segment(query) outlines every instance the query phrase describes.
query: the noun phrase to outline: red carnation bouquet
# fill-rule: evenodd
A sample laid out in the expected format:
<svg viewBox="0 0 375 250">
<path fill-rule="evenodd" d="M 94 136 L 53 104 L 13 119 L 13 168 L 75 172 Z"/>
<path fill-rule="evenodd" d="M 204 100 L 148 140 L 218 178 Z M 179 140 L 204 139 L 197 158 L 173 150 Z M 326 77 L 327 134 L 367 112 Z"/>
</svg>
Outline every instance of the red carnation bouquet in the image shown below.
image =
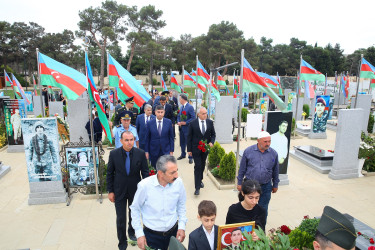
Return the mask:
<svg viewBox="0 0 375 250">
<path fill-rule="evenodd" d="M 208 145 L 206 140 L 201 140 L 200 142 L 199 140 L 198 149 L 204 153 L 207 152 L 207 153 L 209 152 L 211 147 Z"/>
<path fill-rule="evenodd" d="M 155 175 L 156 173 L 156 169 L 155 171 L 154 167 L 151 167 L 153 166 L 149 163 L 151 162 L 148 163 L 149 172 L 149 176 Z"/>
<path fill-rule="evenodd" d="M 181 116 L 180 114 L 181 120 L 181 121 L 185 121 L 187 118 L 187 116 L 186 111 L 182 111 Z"/>
</svg>

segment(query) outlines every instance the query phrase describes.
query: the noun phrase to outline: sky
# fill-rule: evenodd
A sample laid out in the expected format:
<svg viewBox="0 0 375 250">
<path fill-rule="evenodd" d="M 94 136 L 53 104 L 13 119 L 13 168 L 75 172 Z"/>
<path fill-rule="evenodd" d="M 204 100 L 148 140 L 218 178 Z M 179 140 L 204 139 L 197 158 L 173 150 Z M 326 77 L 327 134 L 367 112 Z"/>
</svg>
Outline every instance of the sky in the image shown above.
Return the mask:
<svg viewBox="0 0 375 250">
<path fill-rule="evenodd" d="M 244 0 L 223 1 L 201 0 L 178 1 L 164 0 L 117 0 L 117 2 L 130 6 L 136 5 L 140 8 L 150 4 L 163 11 L 162 19 L 166 21 L 167 26 L 160 30 L 160 34 L 165 37 L 173 37 L 178 40 L 181 34 L 190 34 L 194 37 L 207 33 L 210 25 L 219 23 L 224 20 L 235 23 L 238 29 L 243 31 L 246 39 L 253 37 L 257 45 L 263 36 L 273 39 L 272 45 L 281 44 L 289 44 L 290 38 L 294 37 L 308 42 L 307 44 L 325 47 L 330 42 L 333 46 L 338 42 L 346 55 L 352 53 L 359 48 L 367 48 L 375 45 L 375 33 L 373 27 L 375 16 L 375 0 L 346 1 L 328 0 L 303 1 L 299 0 L 266 0 L 262 1 Z M 54 33 L 61 32 L 65 29 L 78 30 L 77 24 L 79 20 L 78 12 L 91 6 L 96 7 L 101 5 L 102 0 L 66 0 L 62 1 L 48 0 L 36 0 L 30 1 L 22 0 L 0 0 L 1 11 L 0 20 L 10 22 L 35 22 L 44 27 L 46 32 Z M 123 47 L 123 53 L 126 49 L 127 43 L 121 43 Z"/>
</svg>

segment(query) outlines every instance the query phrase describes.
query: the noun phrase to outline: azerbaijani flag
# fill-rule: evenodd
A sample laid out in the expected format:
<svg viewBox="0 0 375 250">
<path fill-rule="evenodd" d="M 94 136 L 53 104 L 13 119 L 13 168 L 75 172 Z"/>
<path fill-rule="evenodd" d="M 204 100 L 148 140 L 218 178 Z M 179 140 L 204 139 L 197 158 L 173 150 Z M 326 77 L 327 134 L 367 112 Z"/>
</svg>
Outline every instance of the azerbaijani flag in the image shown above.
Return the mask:
<svg viewBox="0 0 375 250">
<path fill-rule="evenodd" d="M 37 92 L 37 86 L 36 81 L 33 73 L 32 78 L 33 76 L 33 81 L 34 95 L 37 96 L 38 95 Z"/>
<path fill-rule="evenodd" d="M 350 79 L 349 75 L 347 75 L 346 82 L 344 89 L 344 90 L 346 94 L 347 99 L 348 97 L 349 91 L 349 87 Z"/>
<path fill-rule="evenodd" d="M 327 73 L 326 75 L 325 86 L 324 91 L 324 95 L 326 95 L 327 91 Z"/>
<path fill-rule="evenodd" d="M 12 87 L 12 83 L 10 78 L 4 68 L 4 74 L 5 82 L 6 86 L 11 87 Z"/>
<path fill-rule="evenodd" d="M 87 52 L 85 52 L 85 57 L 86 71 L 87 81 L 88 83 L 87 90 L 89 94 L 90 100 L 90 106 L 92 101 L 93 102 L 94 102 L 97 109 L 98 114 L 100 122 L 107 137 L 112 144 L 112 140 L 110 128 L 106 115 L 103 105 L 102 105 L 100 96 L 96 88 L 92 73 L 90 64 L 88 58 Z"/>
<path fill-rule="evenodd" d="M 198 59 L 197 64 L 198 66 L 197 70 L 198 80 L 198 84 L 201 83 L 201 84 L 205 84 L 205 85 L 209 84 L 210 76 L 204 68 L 202 64 L 201 64 Z"/>
<path fill-rule="evenodd" d="M 22 99 L 24 99 L 27 104 L 28 105 L 32 104 L 31 103 L 26 96 L 24 91 L 21 85 L 14 75 L 15 74 L 12 74 L 12 78 L 13 86 L 16 86 L 17 87 L 19 91 L 18 95 L 20 94 Z M 17 99 L 21 99 L 19 98 L 17 97 Z"/>
<path fill-rule="evenodd" d="M 275 101 L 276 106 L 282 111 L 287 109 L 287 108 L 285 104 L 279 97 L 264 81 L 253 69 L 247 60 L 244 57 L 243 66 L 243 91 L 246 92 L 261 92 L 265 93 L 271 98 Z"/>
<path fill-rule="evenodd" d="M 205 92 L 206 90 L 206 88 L 204 84 L 199 83 L 199 81 L 200 77 L 198 75 L 198 83 L 196 83 L 194 80 L 194 84 L 196 84 L 198 84 L 194 86 L 198 87 L 201 91 Z M 193 69 L 192 71 L 192 74 L 191 75 L 196 77 L 196 73 Z M 207 83 L 208 85 L 208 82 Z"/>
<path fill-rule="evenodd" d="M 314 68 L 308 63 L 301 58 L 301 74 L 300 72 L 301 81 L 303 80 L 323 82 L 325 81 L 325 77 L 322 73 L 318 71 Z"/>
<path fill-rule="evenodd" d="M 172 88 L 179 92 L 180 93 L 182 92 L 181 87 L 178 83 L 177 80 L 172 72 L 171 73 L 171 81 L 170 79 L 171 83 L 171 88 Z"/>
<path fill-rule="evenodd" d="M 69 99 L 76 100 L 87 88 L 87 83 L 85 75 L 70 67 L 55 60 L 39 52 L 38 55 L 39 60 L 40 80 L 40 85 L 46 85 L 61 88 L 65 96 Z"/>
<path fill-rule="evenodd" d="M 226 85 L 226 83 L 224 79 L 218 71 L 217 74 L 218 78 L 217 81 L 217 85 L 227 86 Z"/>
<path fill-rule="evenodd" d="M 119 87 L 118 96 L 123 103 L 125 103 L 125 99 L 134 96 L 134 101 L 137 106 L 140 107 L 144 104 L 143 103 L 148 101 L 151 97 L 148 92 L 129 72 L 123 67 L 108 53 L 108 64 L 109 86 Z"/>
<path fill-rule="evenodd" d="M 278 83 L 276 79 L 269 75 L 265 73 L 261 72 L 257 72 L 258 75 L 263 79 L 265 83 L 267 83 L 268 86 L 272 88 L 273 87 L 277 87 L 278 85 Z"/>
<path fill-rule="evenodd" d="M 375 79 L 371 79 L 370 83 L 370 87 L 373 88 L 375 88 Z"/>
<path fill-rule="evenodd" d="M 164 80 L 162 73 L 161 76 L 161 83 L 163 91 L 168 91 L 167 87 Z"/>
<path fill-rule="evenodd" d="M 218 102 L 220 102 L 221 98 L 220 96 L 220 92 L 218 87 L 212 79 L 211 84 L 211 93 L 214 95 Z"/>
<path fill-rule="evenodd" d="M 233 77 L 233 82 L 234 94 L 237 95 L 235 94 L 239 93 L 240 87 L 239 89 L 240 85 L 239 87 L 239 82 L 235 74 L 235 70 L 234 72 Z"/>
<path fill-rule="evenodd" d="M 15 95 L 17 99 L 22 99 L 22 96 L 18 87 L 15 82 L 16 81 L 12 81 L 8 74 L 7 74 L 4 69 L 5 77 L 6 82 L 8 80 L 10 83 Z"/>
<path fill-rule="evenodd" d="M 345 97 L 346 99 L 348 96 L 348 94 L 346 90 L 346 82 L 345 84 L 346 80 L 345 78 L 342 74 L 341 79 L 341 89 L 343 93 L 343 94 Z"/>
<path fill-rule="evenodd" d="M 304 88 L 305 94 L 304 92 L 305 96 L 306 96 L 311 99 L 315 97 L 315 92 L 313 87 L 310 82 L 310 81 L 305 80 L 304 83 L 305 81 L 305 90 Z"/>
<path fill-rule="evenodd" d="M 366 78 L 375 79 L 375 67 L 368 62 L 368 61 L 363 58 L 362 57 L 361 68 L 360 77 L 362 78 Z"/>
<path fill-rule="evenodd" d="M 186 86 L 184 85 L 189 86 L 196 87 L 196 83 L 192 76 L 185 70 L 184 69 L 184 74 L 183 85 Z"/>
</svg>

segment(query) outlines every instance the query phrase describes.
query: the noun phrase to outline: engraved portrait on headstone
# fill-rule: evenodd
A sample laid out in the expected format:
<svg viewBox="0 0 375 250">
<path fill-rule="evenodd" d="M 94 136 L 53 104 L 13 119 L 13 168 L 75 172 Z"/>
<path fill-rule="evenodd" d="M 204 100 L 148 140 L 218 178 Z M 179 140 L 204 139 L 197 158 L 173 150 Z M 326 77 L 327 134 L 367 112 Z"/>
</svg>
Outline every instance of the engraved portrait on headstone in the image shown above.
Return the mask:
<svg viewBox="0 0 375 250">
<path fill-rule="evenodd" d="M 317 96 L 316 98 L 315 111 L 313 123 L 313 133 L 324 133 L 326 130 L 326 124 L 329 116 L 329 112 L 330 96 Z"/>
</svg>

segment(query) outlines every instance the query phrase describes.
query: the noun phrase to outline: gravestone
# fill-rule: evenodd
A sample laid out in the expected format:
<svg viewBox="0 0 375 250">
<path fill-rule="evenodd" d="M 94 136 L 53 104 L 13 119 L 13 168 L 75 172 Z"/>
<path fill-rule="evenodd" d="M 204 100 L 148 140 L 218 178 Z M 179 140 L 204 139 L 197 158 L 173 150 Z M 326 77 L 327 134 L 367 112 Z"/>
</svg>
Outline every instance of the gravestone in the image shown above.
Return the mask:
<svg viewBox="0 0 375 250">
<path fill-rule="evenodd" d="M 346 105 L 348 104 L 348 100 L 345 97 L 341 91 L 340 96 L 340 101 L 339 98 L 339 93 L 337 92 L 335 93 L 334 94 L 334 105 L 338 105 L 340 102 L 340 105 Z"/>
<path fill-rule="evenodd" d="M 310 115 L 313 117 L 314 115 L 316 102 L 316 98 L 312 98 L 310 101 L 309 105 L 310 107 L 310 114 L 307 115 L 311 116 Z"/>
<path fill-rule="evenodd" d="M 53 102 L 49 102 L 49 116 L 55 116 L 55 114 L 57 114 L 61 117 L 64 118 L 63 106 L 63 102 L 59 101 L 55 101 Z"/>
<path fill-rule="evenodd" d="M 358 98 L 356 107 L 354 107 L 356 98 L 354 96 L 351 100 L 351 108 L 358 108 L 363 109 L 364 113 L 362 128 L 362 132 L 363 130 L 366 134 L 368 133 L 367 130 L 369 118 L 371 107 L 372 95 L 365 94 L 362 94 L 358 95 Z"/>
<path fill-rule="evenodd" d="M 317 147 L 308 145 L 303 145 L 305 146 L 296 146 L 293 148 L 295 149 L 290 151 L 290 155 L 294 158 L 298 160 L 321 173 L 325 174 L 329 173 L 332 167 L 334 155 L 334 153 L 327 151 Z"/>
<path fill-rule="evenodd" d="M 239 98 L 233 98 L 233 105 L 232 118 L 235 118 L 233 119 L 238 120 L 238 112 Z"/>
<path fill-rule="evenodd" d="M 89 141 L 89 139 L 87 131 L 85 128 L 86 125 L 89 120 L 89 116 L 88 115 L 89 111 L 88 106 L 88 99 L 85 99 L 79 98 L 75 100 L 69 100 L 68 107 L 68 120 L 70 137 L 70 141 L 73 142 L 78 142 L 81 140 L 78 138 L 82 137 L 84 142 L 85 141 Z"/>
<path fill-rule="evenodd" d="M 33 96 L 33 112 L 35 117 L 40 116 L 38 115 L 43 115 L 42 113 L 42 109 L 40 96 Z M 43 104 L 44 106 L 44 103 Z"/>
<path fill-rule="evenodd" d="M 3 165 L 1 161 L 0 162 L 0 179 L 6 175 L 11 169 L 10 166 L 7 166 Z"/>
<path fill-rule="evenodd" d="M 232 129 L 232 119 L 229 118 L 234 116 L 233 115 L 233 102 L 234 98 L 231 96 L 222 96 L 220 101 L 219 103 L 216 99 L 215 104 L 216 109 L 215 120 L 216 142 L 217 141 L 222 144 L 232 144 L 233 142 Z"/>
<path fill-rule="evenodd" d="M 291 94 L 292 90 L 290 89 L 286 89 L 285 88 L 284 93 L 285 101 L 284 99 L 286 106 L 288 103 L 288 96 L 290 92 Z"/>
<path fill-rule="evenodd" d="M 364 111 L 361 109 L 340 109 L 339 112 L 339 116 L 336 135 L 335 147 L 334 152 L 335 152 L 335 156 L 333 160 L 333 164 L 332 169 L 329 175 L 330 178 L 335 180 L 339 179 L 358 178 L 358 153 L 360 144 L 360 140 L 361 132 L 363 125 L 363 121 Z"/>
<path fill-rule="evenodd" d="M 293 118 L 296 118 L 296 121 L 302 120 L 303 106 L 303 97 L 299 97 L 298 102 L 298 109 L 297 106 L 297 98 L 293 98 L 292 102 Z"/>
<path fill-rule="evenodd" d="M 311 125 L 304 124 L 297 122 L 296 125 L 296 132 L 300 135 L 306 137 L 308 136 L 311 131 Z"/>
</svg>

